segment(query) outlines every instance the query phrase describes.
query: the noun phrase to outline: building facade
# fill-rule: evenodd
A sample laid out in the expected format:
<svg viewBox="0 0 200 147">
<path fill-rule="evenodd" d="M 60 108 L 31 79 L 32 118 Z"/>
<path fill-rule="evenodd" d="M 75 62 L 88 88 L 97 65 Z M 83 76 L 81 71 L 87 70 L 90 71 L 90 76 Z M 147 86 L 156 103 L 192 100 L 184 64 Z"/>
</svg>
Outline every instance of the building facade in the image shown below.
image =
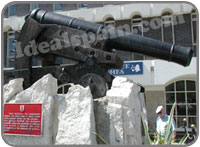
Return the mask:
<svg viewBox="0 0 200 147">
<path fill-rule="evenodd" d="M 187 118 L 186 126 L 190 130 L 192 124 L 196 124 L 198 119 L 197 110 L 198 104 L 197 97 L 197 55 L 198 51 L 197 44 L 198 46 L 197 37 L 197 14 L 196 9 L 193 5 L 186 3 L 149 3 L 117 2 L 107 3 L 103 2 L 87 3 L 52 3 L 35 3 L 11 4 L 4 8 L 3 32 L 4 46 L 3 45 L 4 65 L 5 68 L 14 67 L 14 44 L 15 32 L 20 30 L 24 23 L 24 16 L 32 9 L 39 8 L 65 15 L 70 16 L 89 21 L 106 25 L 105 26 L 119 28 L 125 25 L 129 26 L 129 31 L 135 34 L 179 45 L 192 47 L 194 50 L 194 54 L 190 65 L 186 67 L 173 63 L 157 59 L 132 52 L 116 51 L 116 52 L 126 64 L 128 66 L 133 64 L 131 63 L 140 63 L 141 67 L 139 66 L 134 68 L 136 72 L 140 70 L 140 74 L 128 74 L 124 73 L 120 74 L 115 71 L 117 70 L 111 70 L 115 76 L 124 76 L 136 82 L 145 88 L 146 103 L 149 125 L 150 123 L 150 130 L 155 131 L 155 122 L 157 116 L 155 112 L 157 106 L 162 105 L 166 108 L 166 112 L 169 114 L 171 107 L 175 101 L 177 104 L 174 117 L 176 123 L 177 131 L 184 131 L 183 125 L 184 125 L 183 119 Z M 58 59 L 59 64 L 70 62 L 68 60 Z M 40 64 L 39 60 L 35 59 L 33 62 L 35 66 Z"/>
</svg>

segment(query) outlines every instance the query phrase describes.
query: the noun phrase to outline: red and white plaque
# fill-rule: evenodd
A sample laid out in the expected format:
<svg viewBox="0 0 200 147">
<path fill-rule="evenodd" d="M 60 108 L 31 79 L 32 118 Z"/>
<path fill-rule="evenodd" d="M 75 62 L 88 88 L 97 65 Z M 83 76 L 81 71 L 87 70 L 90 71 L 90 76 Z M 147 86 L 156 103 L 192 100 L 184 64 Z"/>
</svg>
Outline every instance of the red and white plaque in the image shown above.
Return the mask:
<svg viewBox="0 0 200 147">
<path fill-rule="evenodd" d="M 42 131 L 42 104 L 5 104 L 4 107 L 4 112 L 3 129 L 4 135 L 41 135 Z"/>
</svg>

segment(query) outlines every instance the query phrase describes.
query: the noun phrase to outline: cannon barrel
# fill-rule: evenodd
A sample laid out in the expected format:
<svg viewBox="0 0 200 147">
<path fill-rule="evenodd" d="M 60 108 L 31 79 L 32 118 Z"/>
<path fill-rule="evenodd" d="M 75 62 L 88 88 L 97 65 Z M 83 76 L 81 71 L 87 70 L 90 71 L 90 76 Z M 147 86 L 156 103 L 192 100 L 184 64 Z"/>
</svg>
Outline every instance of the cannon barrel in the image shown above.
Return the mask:
<svg viewBox="0 0 200 147">
<path fill-rule="evenodd" d="M 112 37 L 108 38 L 107 42 L 106 44 L 108 48 L 113 48 L 118 50 L 129 51 L 145 55 L 150 56 L 161 59 L 174 62 L 180 64 L 184 66 L 188 66 L 190 63 L 193 53 L 193 51 L 191 47 L 185 47 L 155 40 L 150 38 L 132 34 L 127 32 L 126 34 L 122 36 Z M 81 30 L 88 32 L 92 32 L 96 34 L 99 34 L 103 32 L 103 30 L 108 30 L 108 32 L 113 32 L 113 29 L 112 31 L 107 27 L 100 24 L 98 24 L 94 23 L 63 15 L 54 13 L 39 9 L 34 9 L 28 16 L 32 18 L 38 22 L 42 24 L 56 24 L 65 26 Z M 120 30 L 116 30 L 115 28 L 114 32 L 117 34 L 122 34 L 124 33 Z"/>
</svg>

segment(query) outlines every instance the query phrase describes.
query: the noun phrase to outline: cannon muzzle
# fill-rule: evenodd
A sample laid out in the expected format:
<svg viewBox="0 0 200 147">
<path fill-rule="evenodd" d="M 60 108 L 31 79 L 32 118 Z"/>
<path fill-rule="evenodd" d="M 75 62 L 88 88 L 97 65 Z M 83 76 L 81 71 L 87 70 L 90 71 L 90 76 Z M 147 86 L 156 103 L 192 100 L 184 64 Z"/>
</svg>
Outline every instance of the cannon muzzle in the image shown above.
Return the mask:
<svg viewBox="0 0 200 147">
<path fill-rule="evenodd" d="M 193 51 L 191 47 L 185 47 L 160 41 L 145 37 L 133 34 L 128 32 L 124 34 L 126 35 L 121 36 L 111 37 L 107 39 L 107 41 L 106 45 L 108 48 L 112 48 L 125 51 L 129 51 L 145 55 L 150 56 L 161 59 L 174 62 L 180 64 L 184 66 L 188 66 L 190 63 L 191 59 L 193 55 Z M 107 32 L 113 32 L 113 30 L 111 31 L 108 27 L 98 24 L 78 19 L 71 17 L 58 14 L 52 12 L 44 11 L 46 10 L 35 9 L 30 13 L 29 17 L 33 18 L 33 19 L 42 24 L 56 24 L 65 26 L 81 30 L 88 32 L 92 32 L 96 34 L 100 34 L 104 31 L 102 30 L 107 30 Z M 120 30 L 114 30 L 115 34 L 122 34 L 124 33 Z M 111 34 L 108 35 L 111 36 Z"/>
</svg>

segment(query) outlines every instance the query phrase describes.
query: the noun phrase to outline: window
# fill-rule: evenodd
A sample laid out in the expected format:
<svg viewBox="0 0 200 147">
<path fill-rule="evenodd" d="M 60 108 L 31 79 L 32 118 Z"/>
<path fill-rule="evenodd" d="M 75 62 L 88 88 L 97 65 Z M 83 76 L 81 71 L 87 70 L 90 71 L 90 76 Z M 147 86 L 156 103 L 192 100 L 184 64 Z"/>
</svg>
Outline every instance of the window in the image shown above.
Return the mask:
<svg viewBox="0 0 200 147">
<path fill-rule="evenodd" d="M 143 30 L 142 17 L 140 15 L 136 15 L 132 18 L 131 23 L 131 27 L 133 35 L 134 34 L 143 36 Z M 139 54 L 133 53 L 132 56 L 133 60 L 144 60 L 145 58 L 145 56 Z"/>
<path fill-rule="evenodd" d="M 104 8 L 105 7 L 109 6 L 113 6 L 114 4 L 107 3 L 103 3 Z"/>
<path fill-rule="evenodd" d="M 194 56 L 196 56 L 196 52 L 197 42 L 197 15 L 195 10 L 193 10 L 191 14 L 191 27 L 192 31 L 191 29 L 192 35 L 192 43 L 194 50 Z"/>
<path fill-rule="evenodd" d="M 15 16 L 16 14 L 16 5 L 10 5 L 8 9 L 8 15 L 11 16 Z"/>
<path fill-rule="evenodd" d="M 38 4 L 30 4 L 30 10 L 33 10 L 39 8 Z"/>
<path fill-rule="evenodd" d="M 32 60 L 32 66 L 38 66 L 39 64 L 39 60 L 37 58 L 33 57 Z"/>
<path fill-rule="evenodd" d="M 133 17 L 131 22 L 132 26 L 132 27 L 131 30 L 132 28 L 132 33 L 135 34 L 143 36 L 143 32 L 142 17 L 139 15 L 137 15 Z"/>
<path fill-rule="evenodd" d="M 56 57 L 55 64 L 58 65 L 62 64 L 63 63 L 63 59 L 60 57 Z"/>
<path fill-rule="evenodd" d="M 108 27 L 113 28 L 115 27 L 115 21 L 113 17 L 110 17 L 106 19 L 104 23 L 104 25 Z"/>
<path fill-rule="evenodd" d="M 191 128 L 191 125 L 194 124 L 196 125 L 197 117 L 197 111 L 196 92 L 196 82 L 191 80 L 180 80 L 182 81 L 177 81 L 170 84 L 165 88 L 166 104 L 166 113 L 170 115 L 170 111 L 174 102 L 176 102 L 177 105 L 176 106 L 174 115 L 174 119 L 176 123 L 176 128 L 181 129 L 179 130 L 183 129 L 184 123 L 183 119 L 186 118 L 186 126 L 187 128 Z"/>
<path fill-rule="evenodd" d="M 171 43 L 175 43 L 174 33 L 173 18 L 171 13 L 170 12 L 167 12 L 163 13 L 163 14 L 161 18 L 162 22 L 161 20 L 162 32 L 162 41 L 165 42 Z"/>
<path fill-rule="evenodd" d="M 8 32 L 8 39 L 7 44 L 8 42 L 7 51 L 7 67 L 14 67 L 14 63 L 15 51 L 15 42 L 14 44 L 15 37 L 15 33 L 13 32 Z"/>
<path fill-rule="evenodd" d="M 53 10 L 56 11 L 61 10 L 61 4 L 54 4 L 53 6 Z"/>
<path fill-rule="evenodd" d="M 79 8 L 87 8 L 88 6 L 88 4 L 82 3 L 81 3 L 76 6 Z"/>
<path fill-rule="evenodd" d="M 192 37 L 193 45 L 196 45 L 197 43 L 196 39 L 197 35 L 196 32 L 197 34 L 197 29 L 196 31 L 197 25 L 197 15 L 195 11 L 192 11 L 191 16 L 191 21 L 192 25 L 191 23 L 192 29 Z"/>
</svg>

